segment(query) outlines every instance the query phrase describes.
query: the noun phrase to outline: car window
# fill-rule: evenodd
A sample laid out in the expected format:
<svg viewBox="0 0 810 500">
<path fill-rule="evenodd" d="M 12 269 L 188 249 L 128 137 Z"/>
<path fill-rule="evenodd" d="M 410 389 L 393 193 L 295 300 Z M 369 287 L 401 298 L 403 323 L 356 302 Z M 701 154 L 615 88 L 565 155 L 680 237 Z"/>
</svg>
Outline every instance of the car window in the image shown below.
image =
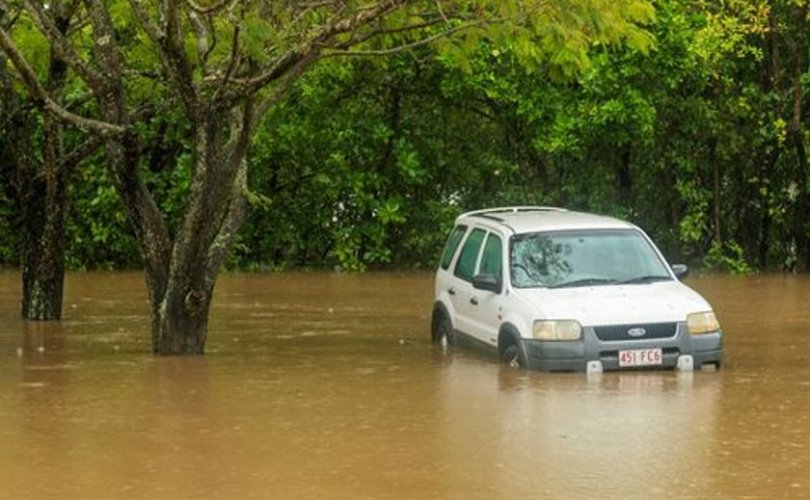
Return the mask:
<svg viewBox="0 0 810 500">
<path fill-rule="evenodd" d="M 472 281 L 479 252 L 485 233 L 482 229 L 477 228 L 473 229 L 465 241 L 460 254 L 454 271 L 454 275 L 466 281 Z"/>
<path fill-rule="evenodd" d="M 512 283 L 518 288 L 533 287 L 586 286 L 601 284 L 610 284 L 640 280 L 670 280 L 669 272 L 650 244 L 637 230 L 586 230 L 523 234 L 512 237 L 510 245 L 510 266 Z"/>
<path fill-rule="evenodd" d="M 503 259 L 502 246 L 502 242 L 501 238 L 494 234 L 490 233 L 485 244 L 480 267 L 479 273 L 493 275 L 500 283 L 502 276 L 502 263 Z"/>
<path fill-rule="evenodd" d="M 463 225 L 459 225 L 454 228 L 448 239 L 444 249 L 441 261 L 441 269 L 448 269 L 465 232 L 466 232 L 467 226 Z"/>
</svg>

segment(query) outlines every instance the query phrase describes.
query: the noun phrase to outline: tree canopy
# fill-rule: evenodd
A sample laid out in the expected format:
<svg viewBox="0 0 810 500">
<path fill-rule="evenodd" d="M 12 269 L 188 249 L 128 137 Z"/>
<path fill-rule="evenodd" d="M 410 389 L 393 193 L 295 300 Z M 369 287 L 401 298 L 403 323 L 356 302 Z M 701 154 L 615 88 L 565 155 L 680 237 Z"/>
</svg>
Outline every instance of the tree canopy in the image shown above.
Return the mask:
<svg viewBox="0 0 810 500">
<path fill-rule="evenodd" d="M 67 185 L 85 188 L 87 183 L 68 183 L 65 144 L 75 135 L 84 155 L 101 145 L 105 155 L 96 157 L 89 168 L 98 167 L 89 178 L 99 183 L 94 201 L 113 191 L 124 210 L 145 269 L 150 300 L 154 351 L 163 354 L 202 354 L 207 333 L 207 317 L 217 275 L 237 238 L 250 201 L 274 209 L 272 198 L 248 187 L 248 173 L 256 154 L 248 161 L 250 149 L 262 132 L 276 139 L 275 126 L 298 126 L 293 113 L 280 113 L 290 90 L 304 91 L 320 71 L 353 70 L 352 58 L 379 56 L 412 57 L 426 51 L 436 62 L 472 75 L 482 53 L 505 53 L 528 73 L 564 79 L 586 69 L 594 47 L 620 46 L 644 52 L 653 45 L 645 26 L 654 20 L 653 8 L 646 1 L 490 0 L 281 1 L 218 0 L 200 3 L 193 0 L 53 0 L 0 1 L 0 46 L 8 62 L 2 70 L 43 118 L 41 142 L 35 125 L 27 128 L 31 145 L 42 144 L 42 169 L 28 169 L 44 182 L 20 190 L 19 201 L 40 189 L 46 194 L 44 203 L 22 214 L 25 223 L 44 221 L 34 227 L 24 253 L 38 256 L 24 265 L 24 292 L 38 302 L 61 303 L 61 296 L 45 300 L 61 289 L 62 246 L 53 244 L 64 234 Z M 351 267 L 391 260 L 384 230 L 361 219 L 370 216 L 386 225 L 405 222 L 398 209 L 407 199 L 388 195 L 380 204 L 372 186 L 385 187 L 389 180 L 381 170 L 377 178 L 334 155 L 343 174 L 298 168 L 293 177 L 320 182 L 354 183 L 355 191 L 332 207 L 331 221 L 345 229 L 330 232 L 336 244 L 327 252 Z M 391 135 L 382 162 L 392 168 L 410 160 L 410 177 L 418 177 L 417 151 Z M 343 89 L 351 96 L 365 94 L 369 82 L 356 80 L 354 87 Z M 25 162 L 28 153 L 16 151 L 17 173 Z M 276 151 L 264 150 L 270 161 L 276 161 Z M 367 140 L 357 134 L 355 146 Z M 351 213 L 359 206 L 360 218 Z"/>
<path fill-rule="evenodd" d="M 327 49 L 257 123 L 250 151 L 250 214 L 229 262 L 238 268 L 333 265 L 354 269 L 377 265 L 431 266 L 449 223 L 462 209 L 502 203 L 547 203 L 611 213 L 635 219 L 663 243 L 669 255 L 735 271 L 807 267 L 807 174 L 803 99 L 807 86 L 807 6 L 801 1 L 713 2 L 657 2 L 655 13 L 646 2 L 555 2 L 529 16 L 531 3 L 412 3 L 373 29 L 389 32 L 353 46 Z M 171 228 L 179 225 L 189 194 L 194 153 L 183 105 L 164 79 L 158 49 L 132 9 L 139 5 L 157 22 L 157 2 L 111 2 L 109 12 L 127 62 L 126 79 L 128 105 L 143 110 L 140 172 Z M 272 12 L 253 9 L 259 4 L 229 2 L 207 6 L 179 3 L 193 14 L 180 17 L 194 84 L 215 91 L 203 77 L 227 70 L 238 26 L 239 54 L 254 65 L 264 64 L 302 39 L 284 32 L 295 7 L 307 12 L 295 26 L 319 24 L 337 3 L 279 2 Z M 97 153 L 71 172 L 67 260 L 72 268 L 140 265 L 140 254 L 103 157 Z M 4 2 L 9 33 L 40 77 L 47 69 L 49 43 L 22 2 Z M 13 265 L 19 258 L 19 214 L 12 173 L 6 168 L 0 202 L 3 262 Z M 77 73 L 71 72 L 63 103 L 82 117 L 98 116 L 92 93 Z M 92 26 L 86 21 L 70 37 L 91 61 Z M 426 45 L 420 41 L 472 21 L 482 23 Z M 208 56 L 192 23 L 195 16 L 209 27 Z M 330 54 L 346 50 L 364 53 L 392 52 L 388 58 L 339 57 Z M 523 21 L 490 26 L 481 20 L 519 19 L 524 6 Z M 66 142 L 81 145 L 82 133 L 70 129 Z M 413 32 L 396 30 L 405 23 L 429 24 Z M 345 15 L 361 6 L 347 5 Z"/>
</svg>

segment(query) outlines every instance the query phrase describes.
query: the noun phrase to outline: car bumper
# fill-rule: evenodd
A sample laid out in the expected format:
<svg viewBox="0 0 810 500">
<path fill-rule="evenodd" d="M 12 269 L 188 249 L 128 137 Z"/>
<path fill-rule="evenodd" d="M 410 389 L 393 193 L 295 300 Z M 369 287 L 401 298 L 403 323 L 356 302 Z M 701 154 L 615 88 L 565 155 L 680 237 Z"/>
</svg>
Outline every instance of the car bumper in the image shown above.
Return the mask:
<svg viewBox="0 0 810 500">
<path fill-rule="evenodd" d="M 598 361 L 602 370 L 614 370 L 627 369 L 619 366 L 619 351 L 626 350 L 662 348 L 662 364 L 643 368 L 664 369 L 677 367 L 680 357 L 690 356 L 692 360 L 691 364 L 694 369 L 699 369 L 708 364 L 720 367 L 723 361 L 722 332 L 693 336 L 686 332 L 686 323 L 679 323 L 676 335 L 666 339 L 609 341 L 599 340 L 592 328 L 584 328 L 582 339 L 575 341 L 541 341 L 533 339 L 522 339 L 521 346 L 524 352 L 528 368 L 544 371 L 587 371 L 589 362 Z"/>
</svg>

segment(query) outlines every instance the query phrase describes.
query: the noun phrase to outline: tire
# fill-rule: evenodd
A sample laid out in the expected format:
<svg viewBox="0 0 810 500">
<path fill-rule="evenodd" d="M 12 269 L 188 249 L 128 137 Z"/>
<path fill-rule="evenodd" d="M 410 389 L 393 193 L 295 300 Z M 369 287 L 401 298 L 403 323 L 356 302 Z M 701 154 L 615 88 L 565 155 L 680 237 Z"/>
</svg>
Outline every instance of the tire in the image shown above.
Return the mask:
<svg viewBox="0 0 810 500">
<path fill-rule="evenodd" d="M 527 365 L 524 353 L 522 351 L 513 339 L 503 350 L 500 357 L 502 362 L 503 363 L 513 368 L 521 369 L 525 369 Z"/>
<path fill-rule="evenodd" d="M 450 345 L 455 345 L 455 338 L 452 326 L 449 320 L 443 312 L 437 312 L 433 323 L 432 340 L 435 344 Z"/>
</svg>

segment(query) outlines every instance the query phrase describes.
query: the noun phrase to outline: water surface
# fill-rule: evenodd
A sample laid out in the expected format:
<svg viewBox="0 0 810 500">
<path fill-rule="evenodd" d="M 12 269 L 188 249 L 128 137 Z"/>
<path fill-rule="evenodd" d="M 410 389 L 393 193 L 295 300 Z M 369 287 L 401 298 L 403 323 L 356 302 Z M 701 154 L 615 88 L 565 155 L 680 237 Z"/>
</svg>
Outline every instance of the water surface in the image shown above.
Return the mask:
<svg viewBox="0 0 810 500">
<path fill-rule="evenodd" d="M 150 355 L 146 296 L 141 273 L 97 273 L 68 275 L 64 322 L 39 324 L 19 321 L 19 277 L 13 272 L 0 273 L 0 498 L 19 499 L 266 499 L 737 498 L 810 498 L 810 336 L 810 279 L 803 277 L 697 277 L 686 280 L 712 302 L 726 331 L 727 362 L 722 371 L 685 375 L 672 372 L 610 373 L 594 379 L 581 374 L 546 374 L 511 370 L 476 352 L 442 350 L 427 342 L 433 279 L 429 273 L 346 275 L 311 273 L 223 276 L 218 286 L 212 312 L 207 356 L 200 358 L 159 359 Z"/>
</svg>

